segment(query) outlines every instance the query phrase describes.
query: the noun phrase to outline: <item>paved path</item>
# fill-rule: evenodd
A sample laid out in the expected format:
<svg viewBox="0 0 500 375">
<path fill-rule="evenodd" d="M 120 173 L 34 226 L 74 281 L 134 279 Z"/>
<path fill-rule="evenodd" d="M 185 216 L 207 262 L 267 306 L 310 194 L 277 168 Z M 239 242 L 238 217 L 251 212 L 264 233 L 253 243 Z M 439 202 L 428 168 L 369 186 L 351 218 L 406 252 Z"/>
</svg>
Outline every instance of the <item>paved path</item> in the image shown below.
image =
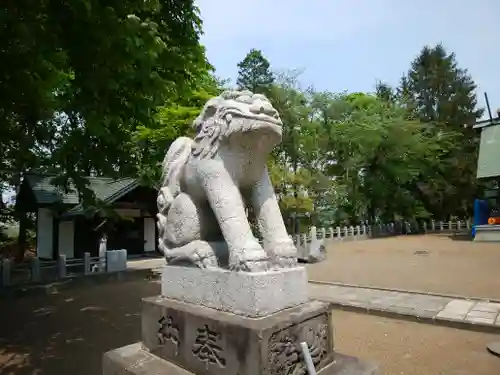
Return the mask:
<svg viewBox="0 0 500 375">
<path fill-rule="evenodd" d="M 328 301 L 341 308 L 378 315 L 402 317 L 454 327 L 481 331 L 500 332 L 500 301 L 489 301 L 473 298 L 466 298 L 450 296 L 445 296 L 408 292 L 395 291 L 329 283 L 310 282 L 310 289 L 311 297 Z"/>
</svg>

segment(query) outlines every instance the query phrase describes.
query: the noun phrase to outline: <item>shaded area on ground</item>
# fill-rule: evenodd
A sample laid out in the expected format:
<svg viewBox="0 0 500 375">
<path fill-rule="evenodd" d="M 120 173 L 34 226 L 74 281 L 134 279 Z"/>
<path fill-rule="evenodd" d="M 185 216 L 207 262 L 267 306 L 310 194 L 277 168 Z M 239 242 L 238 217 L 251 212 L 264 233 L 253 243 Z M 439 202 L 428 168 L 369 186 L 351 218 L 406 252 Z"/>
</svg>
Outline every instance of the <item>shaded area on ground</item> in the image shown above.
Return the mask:
<svg viewBox="0 0 500 375">
<path fill-rule="evenodd" d="M 140 340 L 140 320 L 141 298 L 158 294 L 161 288 L 157 283 L 142 281 L 111 282 L 93 286 L 84 286 L 63 291 L 57 294 L 29 296 L 12 300 L 2 299 L 0 311 L 0 374 L 5 375 L 55 375 L 59 374 L 84 375 L 101 373 L 101 360 L 103 353 L 111 349 L 127 345 Z"/>
<path fill-rule="evenodd" d="M 487 351 L 486 345 L 492 341 L 500 340 L 499 335 L 480 333 L 384 318 L 349 312 L 334 311 L 335 346 L 337 350 L 362 358 L 373 360 L 381 366 L 381 375 L 495 375 L 500 374 L 500 358 L 494 356 Z"/>
<path fill-rule="evenodd" d="M 404 236 L 348 242 L 336 242 L 329 246 L 326 261 L 308 266 L 309 280 L 341 282 L 351 284 L 410 290 L 475 297 L 500 299 L 500 279 L 499 275 L 500 259 L 500 243 L 481 243 L 469 241 L 455 241 L 444 235 L 427 235 L 425 236 Z"/>
<path fill-rule="evenodd" d="M 101 374 L 101 355 L 108 350 L 130 344 L 140 340 L 140 320 L 141 298 L 158 294 L 160 290 L 160 284 L 145 280 L 124 282 L 111 282 L 93 286 L 84 286 L 68 290 L 52 295 L 29 296 L 12 300 L 1 299 L 0 320 L 0 374 L 5 375 L 48 375 L 67 374 L 76 375 Z M 412 375 L 444 374 L 448 375 L 459 374 L 491 375 L 500 373 L 500 360 L 487 352 L 485 344 L 497 340 L 499 336 L 387 319 L 352 313 L 333 311 L 336 348 L 344 353 L 378 361 L 383 367 L 383 373 L 393 375 L 404 373 Z"/>
</svg>

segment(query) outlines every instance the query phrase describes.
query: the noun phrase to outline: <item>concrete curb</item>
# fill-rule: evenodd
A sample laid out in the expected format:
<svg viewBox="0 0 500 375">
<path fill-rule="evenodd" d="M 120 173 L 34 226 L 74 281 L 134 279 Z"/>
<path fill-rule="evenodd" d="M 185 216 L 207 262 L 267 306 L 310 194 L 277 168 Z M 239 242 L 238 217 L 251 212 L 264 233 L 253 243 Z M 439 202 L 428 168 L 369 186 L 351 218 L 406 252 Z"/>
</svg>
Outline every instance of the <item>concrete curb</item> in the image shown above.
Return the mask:
<svg viewBox="0 0 500 375">
<path fill-rule="evenodd" d="M 355 288 L 393 292 L 410 294 L 431 296 L 462 300 L 479 301 L 483 302 L 484 301 L 494 303 L 500 303 L 500 299 L 493 299 L 485 297 L 467 297 L 458 295 L 448 294 L 444 294 L 412 290 L 399 289 L 382 287 L 374 286 L 367 286 L 354 284 L 350 284 L 337 282 L 329 282 L 323 281 L 309 280 L 309 283 L 323 285 L 329 285 L 334 286 Z"/>
<path fill-rule="evenodd" d="M 447 327 L 485 333 L 500 333 L 500 326 L 487 324 L 469 322 L 439 318 L 435 317 L 433 313 L 426 316 L 417 316 L 417 315 L 401 311 L 402 312 L 391 311 L 382 309 L 363 306 L 358 306 L 351 304 L 344 304 L 324 299 L 325 301 L 330 303 L 335 308 L 340 310 L 358 313 L 362 313 L 382 317 L 400 320 L 422 323 Z"/>
<path fill-rule="evenodd" d="M 59 291 L 66 290 L 70 288 L 76 288 L 111 282 L 122 282 L 135 281 L 139 279 L 145 279 L 154 280 L 160 277 L 153 269 L 147 269 L 131 269 L 124 271 L 86 275 L 71 276 L 62 280 L 46 284 L 17 285 L 0 288 L 0 299 L 15 299 L 30 296 L 53 294 L 57 294 Z"/>
</svg>

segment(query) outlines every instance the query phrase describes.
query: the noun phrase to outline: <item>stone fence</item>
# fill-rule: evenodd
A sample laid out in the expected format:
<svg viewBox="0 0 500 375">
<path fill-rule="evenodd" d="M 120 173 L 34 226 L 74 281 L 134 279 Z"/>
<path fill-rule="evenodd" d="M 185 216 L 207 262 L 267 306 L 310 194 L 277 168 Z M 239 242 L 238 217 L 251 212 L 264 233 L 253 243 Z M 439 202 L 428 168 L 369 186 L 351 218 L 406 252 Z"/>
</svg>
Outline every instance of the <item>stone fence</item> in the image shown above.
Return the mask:
<svg viewBox="0 0 500 375">
<path fill-rule="evenodd" d="M 3 259 L 0 265 L 0 287 L 7 287 L 13 285 L 19 285 L 35 283 L 44 283 L 64 279 L 68 277 L 88 275 L 98 273 L 105 273 L 123 271 L 127 269 L 127 250 L 110 250 L 106 252 L 104 257 L 91 257 L 89 252 L 85 252 L 83 258 L 77 258 L 67 259 L 65 255 L 60 255 L 58 259 L 48 261 L 37 258 L 32 258 L 30 262 L 26 262 L 18 264 L 12 262 L 8 259 Z"/>
<path fill-rule="evenodd" d="M 427 222 L 411 222 L 407 221 L 401 222 L 395 222 L 384 224 L 351 226 L 322 228 L 311 227 L 307 233 L 293 235 L 292 237 L 297 245 L 303 245 L 309 242 L 313 239 L 327 239 L 347 241 L 390 236 L 419 233 L 423 234 L 432 233 L 459 233 L 471 229 L 471 220 L 441 221 L 436 221 L 432 220 Z"/>
</svg>

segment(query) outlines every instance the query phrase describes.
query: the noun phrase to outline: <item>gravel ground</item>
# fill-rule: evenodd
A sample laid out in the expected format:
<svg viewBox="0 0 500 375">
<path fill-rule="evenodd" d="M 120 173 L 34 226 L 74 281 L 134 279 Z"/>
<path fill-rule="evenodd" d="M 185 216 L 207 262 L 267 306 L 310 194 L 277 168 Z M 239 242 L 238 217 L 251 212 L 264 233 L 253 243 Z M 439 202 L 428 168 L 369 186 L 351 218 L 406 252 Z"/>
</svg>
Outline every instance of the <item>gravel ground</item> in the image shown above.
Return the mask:
<svg viewBox="0 0 500 375">
<path fill-rule="evenodd" d="M 19 298 L 11 301 L 0 300 L 0 375 L 85 375 L 101 373 L 101 360 L 103 352 L 140 340 L 140 318 L 141 298 L 159 294 L 159 284 L 141 280 L 118 283 L 105 283 L 91 287 L 87 286 L 61 292 L 54 295 Z M 345 353 L 375 360 L 381 364 L 385 374 L 438 375 L 498 375 L 500 371 L 500 359 L 487 353 L 484 345 L 496 339 L 500 340 L 498 336 L 401 321 L 384 319 L 372 316 L 335 311 L 334 316 L 337 349 Z"/>
<path fill-rule="evenodd" d="M 380 363 L 381 375 L 500 375 L 500 359 L 488 353 L 485 346 L 492 341 L 500 341 L 500 335 L 480 333 L 418 323 L 401 321 L 342 311 L 334 311 L 335 347 L 339 351 Z"/>
<path fill-rule="evenodd" d="M 336 242 L 329 247 L 327 261 L 308 266 L 309 278 L 313 280 L 338 282 L 368 286 L 374 286 L 467 296 L 500 299 L 500 243 L 482 243 L 454 240 L 442 235 L 430 235 L 426 236 L 403 236 L 381 239 L 364 240 L 347 242 Z"/>
</svg>

